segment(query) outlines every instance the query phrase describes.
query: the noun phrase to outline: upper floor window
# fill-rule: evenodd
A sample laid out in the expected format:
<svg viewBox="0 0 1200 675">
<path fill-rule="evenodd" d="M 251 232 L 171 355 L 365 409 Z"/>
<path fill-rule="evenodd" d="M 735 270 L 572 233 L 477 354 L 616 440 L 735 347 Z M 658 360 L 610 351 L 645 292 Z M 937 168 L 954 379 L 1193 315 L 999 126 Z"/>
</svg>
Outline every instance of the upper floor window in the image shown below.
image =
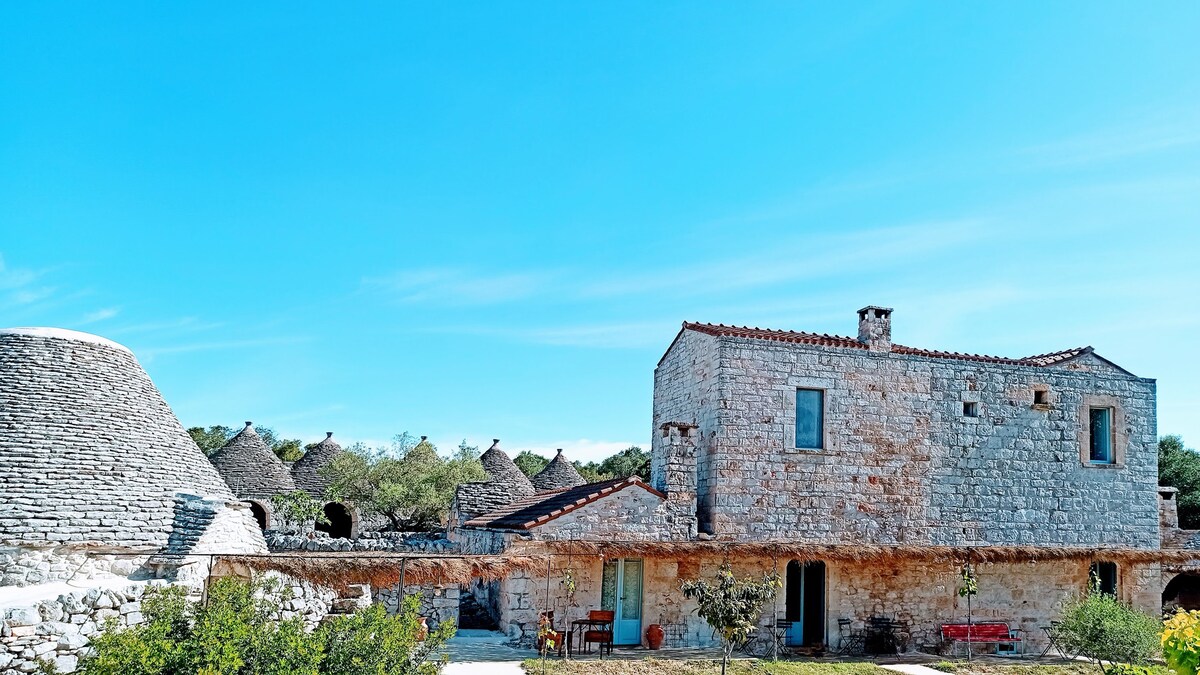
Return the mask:
<svg viewBox="0 0 1200 675">
<path fill-rule="evenodd" d="M 824 445 L 824 391 L 817 389 L 797 389 L 796 396 L 795 443 L 796 449 L 822 449 Z"/>
<path fill-rule="evenodd" d="M 1114 596 L 1117 594 L 1117 582 L 1118 578 L 1117 565 L 1111 562 L 1093 562 L 1090 567 L 1089 572 L 1089 587 L 1099 591 L 1101 593 Z"/>
<path fill-rule="evenodd" d="M 1100 464 L 1114 464 L 1113 441 L 1113 409 L 1105 407 L 1091 407 L 1089 411 L 1089 458 L 1090 462 Z"/>
</svg>

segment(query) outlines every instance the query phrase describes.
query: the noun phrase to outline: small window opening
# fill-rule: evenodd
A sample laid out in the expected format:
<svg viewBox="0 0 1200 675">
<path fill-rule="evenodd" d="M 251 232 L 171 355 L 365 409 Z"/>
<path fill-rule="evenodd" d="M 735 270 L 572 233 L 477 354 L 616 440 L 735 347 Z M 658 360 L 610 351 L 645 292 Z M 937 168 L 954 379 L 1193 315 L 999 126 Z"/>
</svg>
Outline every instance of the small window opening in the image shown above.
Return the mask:
<svg viewBox="0 0 1200 675">
<path fill-rule="evenodd" d="M 1089 408 L 1089 459 L 1091 463 L 1100 464 L 1114 464 L 1113 452 L 1112 408 Z"/>
<path fill-rule="evenodd" d="M 963 402 L 963 415 L 969 417 L 978 417 L 978 402 Z"/>
<path fill-rule="evenodd" d="M 1043 389 L 1036 389 L 1034 392 L 1034 405 L 1050 405 L 1049 390 Z"/>
<path fill-rule="evenodd" d="M 824 443 L 824 391 L 815 389 L 796 389 L 795 445 L 796 449 L 807 449 L 816 450 L 823 449 Z"/>
<path fill-rule="evenodd" d="M 1114 596 L 1117 594 L 1117 587 L 1118 575 L 1116 563 L 1110 562 L 1093 562 L 1090 567 L 1089 572 L 1089 588 L 1098 591 L 1103 594 Z"/>
</svg>

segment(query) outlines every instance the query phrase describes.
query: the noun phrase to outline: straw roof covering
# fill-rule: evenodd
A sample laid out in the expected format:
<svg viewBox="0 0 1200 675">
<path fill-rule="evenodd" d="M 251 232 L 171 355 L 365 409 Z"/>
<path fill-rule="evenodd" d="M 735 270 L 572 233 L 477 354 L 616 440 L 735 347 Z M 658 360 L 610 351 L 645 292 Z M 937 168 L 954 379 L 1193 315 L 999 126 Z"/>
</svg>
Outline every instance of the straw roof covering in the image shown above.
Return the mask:
<svg viewBox="0 0 1200 675">
<path fill-rule="evenodd" d="M 373 587 L 396 586 L 403 568 L 405 584 L 466 584 L 475 579 L 487 581 L 499 580 L 520 571 L 545 570 L 547 557 L 515 556 L 440 556 L 397 554 L 326 553 L 297 553 L 261 555 L 223 555 L 214 557 L 215 568 L 223 564 L 245 567 L 258 572 L 272 571 L 336 590 L 345 590 L 348 585 L 369 584 Z"/>
<path fill-rule="evenodd" d="M 1101 560 L 1122 563 L 1183 563 L 1200 561 L 1200 551 L 1177 549 L 1144 549 L 1089 547 L 1003 546 L 964 547 L 946 546 L 843 544 L 824 545 L 781 542 L 729 542 L 711 541 L 655 542 L 540 541 L 519 543 L 513 547 L 514 553 L 532 555 L 539 551 L 559 555 L 602 555 L 606 557 L 635 557 L 662 559 L 702 556 L 723 557 L 779 557 L 806 561 L 815 560 L 869 563 L 895 562 L 958 563 L 969 561 L 977 563 L 1005 563 L 1068 560 Z"/>
</svg>

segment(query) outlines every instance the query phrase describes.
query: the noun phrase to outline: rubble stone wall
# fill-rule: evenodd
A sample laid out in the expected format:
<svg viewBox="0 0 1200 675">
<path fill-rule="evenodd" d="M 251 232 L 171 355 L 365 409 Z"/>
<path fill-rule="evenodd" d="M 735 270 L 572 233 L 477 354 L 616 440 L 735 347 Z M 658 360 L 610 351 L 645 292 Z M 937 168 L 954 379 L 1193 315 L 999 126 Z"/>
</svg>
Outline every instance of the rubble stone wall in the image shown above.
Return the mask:
<svg viewBox="0 0 1200 675">
<path fill-rule="evenodd" d="M 554 540 L 588 540 L 657 541 L 671 538 L 671 532 L 667 525 L 669 517 L 666 501 L 646 489 L 634 486 L 625 488 L 549 521 L 533 529 L 533 536 L 537 539 Z"/>
<path fill-rule="evenodd" d="M 680 420 L 700 425 L 696 445 L 700 526 L 725 536 L 754 538 L 775 537 L 818 543 L 1116 546 L 1159 547 L 1155 394 L 1154 381 L 1131 376 L 1089 354 L 1055 367 L 1036 367 L 707 335 L 684 331 L 655 374 L 654 425 Z M 816 451 L 794 449 L 795 399 L 798 387 L 824 390 L 824 449 Z M 1089 405 L 1114 407 L 1117 465 L 1098 466 L 1085 463 Z M 655 433 L 654 484 L 665 484 L 666 453 L 672 446 Z M 1034 405 L 1035 388 L 1049 392 L 1046 405 Z M 964 403 L 974 403 L 977 416 L 965 415 Z"/>
</svg>

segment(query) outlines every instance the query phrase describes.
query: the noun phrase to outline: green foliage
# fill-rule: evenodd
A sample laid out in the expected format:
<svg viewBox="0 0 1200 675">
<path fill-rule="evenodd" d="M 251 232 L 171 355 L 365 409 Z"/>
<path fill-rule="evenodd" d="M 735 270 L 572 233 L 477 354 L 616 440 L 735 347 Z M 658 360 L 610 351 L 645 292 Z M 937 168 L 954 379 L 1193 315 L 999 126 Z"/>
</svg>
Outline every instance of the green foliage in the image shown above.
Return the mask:
<svg viewBox="0 0 1200 675">
<path fill-rule="evenodd" d="M 186 429 L 189 435 L 205 455 L 210 456 L 222 447 L 232 437 L 234 430 L 228 427 L 217 425 L 206 428 L 200 427 L 193 427 Z"/>
<path fill-rule="evenodd" d="M 1193 449 L 1186 448 L 1180 436 L 1170 435 L 1161 438 L 1158 445 L 1159 485 L 1178 488 L 1177 505 L 1181 528 L 1186 529 L 1200 529 L 1200 454 Z"/>
<path fill-rule="evenodd" d="M 685 598 L 697 600 L 697 614 L 707 622 L 721 638 L 723 647 L 722 674 L 726 672 L 733 649 L 744 643 L 756 627 L 756 620 L 761 614 L 763 605 L 774 598 L 778 589 L 782 586 L 779 575 L 775 573 L 764 575 L 760 578 L 746 577 L 739 579 L 733 574 L 730 564 L 726 562 L 718 570 L 715 583 L 702 579 L 685 580 L 681 585 Z"/>
<path fill-rule="evenodd" d="M 962 584 L 958 589 L 958 593 L 959 597 L 968 597 L 977 595 L 978 591 L 978 583 L 976 575 L 972 567 L 968 564 L 963 566 L 960 572 L 960 577 Z"/>
<path fill-rule="evenodd" d="M 602 472 L 599 463 L 592 461 L 585 463 L 576 460 L 571 463 L 577 471 L 586 482 L 596 482 L 612 478 L 613 476 Z"/>
<path fill-rule="evenodd" d="M 1160 675 L 1161 671 L 1160 667 L 1149 665 L 1137 665 L 1122 663 L 1109 663 L 1104 668 L 1105 675 Z"/>
<path fill-rule="evenodd" d="M 364 512 L 386 516 L 395 531 L 439 529 L 444 522 L 457 486 L 464 482 L 487 480 L 487 476 L 478 458 L 478 451 L 463 442 L 451 457 L 445 458 L 438 454 L 436 447 L 425 439 L 415 442 L 407 433 L 396 437 L 392 448 L 371 450 L 357 443 L 320 471 L 331 482 L 326 495 L 331 499 L 353 503 Z"/>
<path fill-rule="evenodd" d="M 436 673 L 439 668 L 429 660 L 456 633 L 453 622 L 443 622 L 420 643 L 417 639 L 421 631 L 419 612 L 419 598 L 413 595 L 405 598 L 397 615 L 389 616 L 382 605 L 375 604 L 352 615 L 336 618 L 321 629 L 328 649 L 320 672 L 335 675 L 421 675 Z"/>
<path fill-rule="evenodd" d="M 374 675 L 385 672 L 412 675 L 437 672 L 428 658 L 453 635 L 454 626 L 447 622 L 422 643 L 418 641 L 418 597 L 407 597 L 398 616 L 389 616 L 380 604 L 357 614 L 336 619 L 309 634 L 299 618 L 277 621 L 278 604 L 268 598 L 281 597 L 276 584 L 253 583 L 227 578 L 212 583 L 205 603 L 189 602 L 180 587 L 150 590 L 143 602 L 146 623 L 122 629 L 113 620 L 91 642 L 94 651 L 80 662 L 80 675 Z"/>
<path fill-rule="evenodd" d="M 513 461 L 520 470 L 528 477 L 532 477 L 544 469 L 548 465 L 549 460 L 541 455 L 528 450 L 523 450 L 514 457 Z"/>
<path fill-rule="evenodd" d="M 598 467 L 600 473 L 609 475 L 614 478 L 621 478 L 636 476 L 648 481 L 650 476 L 650 454 L 637 446 L 631 446 L 603 460 Z"/>
<path fill-rule="evenodd" d="M 324 507 L 323 503 L 312 498 L 306 491 L 296 490 L 289 493 L 271 496 L 271 501 L 275 511 L 275 515 L 287 523 L 302 527 L 312 523 L 328 524 L 329 522 L 324 513 Z"/>
<path fill-rule="evenodd" d="M 1087 657 L 1103 670 L 1103 662 L 1133 664 L 1144 664 L 1159 654 L 1162 625 L 1160 621 L 1141 612 L 1111 595 L 1095 592 L 1090 592 L 1083 597 L 1070 602 L 1065 609 L 1059 624 L 1054 629 L 1058 641 L 1067 651 Z"/>
<path fill-rule="evenodd" d="M 1168 666 L 1179 675 L 1195 675 L 1200 669 L 1200 611 L 1189 611 L 1179 610 L 1165 622 L 1161 642 L 1163 656 Z"/>
</svg>

